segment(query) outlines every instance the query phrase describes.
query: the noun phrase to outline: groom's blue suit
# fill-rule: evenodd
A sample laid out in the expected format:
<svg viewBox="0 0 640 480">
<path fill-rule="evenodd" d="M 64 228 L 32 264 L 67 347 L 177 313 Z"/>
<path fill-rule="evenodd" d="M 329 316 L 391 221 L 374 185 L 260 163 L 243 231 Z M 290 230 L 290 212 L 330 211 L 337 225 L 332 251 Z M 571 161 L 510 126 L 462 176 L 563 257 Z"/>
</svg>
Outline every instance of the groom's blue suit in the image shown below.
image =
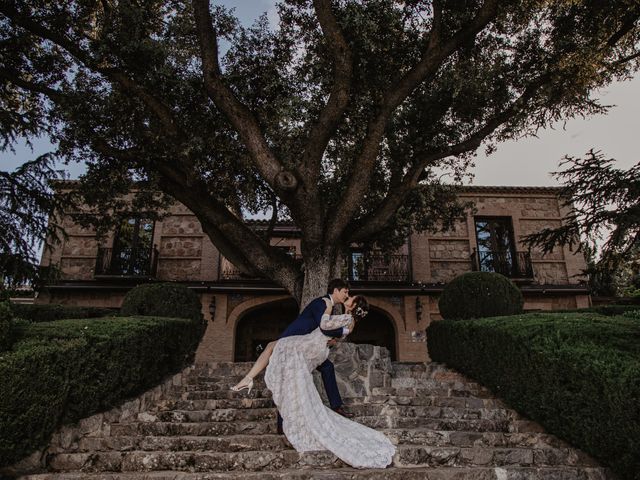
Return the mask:
<svg viewBox="0 0 640 480">
<path fill-rule="evenodd" d="M 325 311 L 327 306 L 324 299 L 329 299 L 329 295 L 317 298 L 310 302 L 296 319 L 285 329 L 280 338 L 299 335 L 304 335 L 310 333 L 320 326 L 321 318 Z M 337 385 L 333 363 L 327 359 L 316 368 L 321 374 L 323 382 L 331 407 L 336 408 L 342 406 L 342 400 Z M 325 335 L 332 337 L 338 338 L 343 335 L 343 329 L 339 328 L 332 330 L 322 330 Z M 278 421 L 281 426 L 281 419 L 278 414 Z"/>
</svg>

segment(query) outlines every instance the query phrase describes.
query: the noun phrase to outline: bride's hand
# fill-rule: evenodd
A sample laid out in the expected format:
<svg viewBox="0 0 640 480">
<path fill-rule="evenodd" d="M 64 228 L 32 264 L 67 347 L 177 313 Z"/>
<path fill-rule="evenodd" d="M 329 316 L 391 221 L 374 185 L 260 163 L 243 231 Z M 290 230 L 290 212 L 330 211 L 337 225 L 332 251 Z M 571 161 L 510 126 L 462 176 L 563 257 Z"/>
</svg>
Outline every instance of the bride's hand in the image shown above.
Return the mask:
<svg viewBox="0 0 640 480">
<path fill-rule="evenodd" d="M 325 313 L 330 315 L 332 311 L 332 305 L 328 298 L 324 298 L 325 303 L 327 307 L 325 311 Z"/>
</svg>

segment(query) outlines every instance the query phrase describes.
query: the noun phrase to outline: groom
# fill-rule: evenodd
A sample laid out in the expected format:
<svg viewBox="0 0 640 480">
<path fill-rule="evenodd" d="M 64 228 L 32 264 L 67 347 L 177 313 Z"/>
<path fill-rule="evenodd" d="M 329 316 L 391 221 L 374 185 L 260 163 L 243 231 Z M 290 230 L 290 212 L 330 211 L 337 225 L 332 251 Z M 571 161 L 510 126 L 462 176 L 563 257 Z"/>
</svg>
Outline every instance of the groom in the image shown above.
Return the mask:
<svg viewBox="0 0 640 480">
<path fill-rule="evenodd" d="M 306 334 L 310 333 L 320 326 L 321 318 L 327 307 L 324 299 L 329 299 L 333 306 L 342 305 L 349 295 L 349 284 L 341 279 L 333 279 L 328 284 L 326 296 L 316 298 L 307 305 L 302 312 L 284 331 L 279 338 Z M 327 359 L 316 368 L 321 375 L 331 408 L 337 413 L 346 417 L 353 417 L 343 410 L 343 403 L 337 385 L 333 363 Z M 342 328 L 331 330 L 323 330 L 323 334 L 337 339 L 346 334 Z M 282 434 L 282 418 L 278 413 L 278 433 Z"/>
</svg>

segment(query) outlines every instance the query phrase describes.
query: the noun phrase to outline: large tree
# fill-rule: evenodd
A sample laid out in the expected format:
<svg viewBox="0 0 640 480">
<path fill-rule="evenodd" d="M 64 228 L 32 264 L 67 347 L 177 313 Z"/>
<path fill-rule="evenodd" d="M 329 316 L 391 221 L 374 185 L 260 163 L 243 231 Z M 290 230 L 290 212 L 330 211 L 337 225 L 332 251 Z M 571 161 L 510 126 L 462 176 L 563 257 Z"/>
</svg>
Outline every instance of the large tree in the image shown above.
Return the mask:
<svg viewBox="0 0 640 480">
<path fill-rule="evenodd" d="M 275 280 L 303 303 L 324 289 L 327 279 L 339 273 L 340 256 L 352 244 L 396 246 L 412 231 L 428 229 L 461 213 L 453 191 L 439 180 L 461 178 L 481 144 L 491 151 L 499 142 L 530 134 L 560 119 L 603 111 L 591 92 L 615 79 L 630 77 L 637 68 L 640 6 L 636 0 L 403 0 L 286 0 L 278 5 L 279 23 L 272 29 L 265 15 L 249 28 L 242 27 L 230 12 L 205 0 L 64 0 L 0 0 L 0 75 L 6 83 L 2 89 L 3 131 L 19 128 L 21 118 L 44 122 L 64 158 L 88 163 L 86 198 L 96 205 L 127 191 L 135 180 L 148 191 L 139 204 L 153 208 L 156 197 L 147 193 L 156 188 L 192 209 L 218 250 L 242 270 Z M 301 229 L 303 265 L 270 245 L 267 238 L 246 225 L 242 213 L 268 209 L 290 218 Z"/>
</svg>

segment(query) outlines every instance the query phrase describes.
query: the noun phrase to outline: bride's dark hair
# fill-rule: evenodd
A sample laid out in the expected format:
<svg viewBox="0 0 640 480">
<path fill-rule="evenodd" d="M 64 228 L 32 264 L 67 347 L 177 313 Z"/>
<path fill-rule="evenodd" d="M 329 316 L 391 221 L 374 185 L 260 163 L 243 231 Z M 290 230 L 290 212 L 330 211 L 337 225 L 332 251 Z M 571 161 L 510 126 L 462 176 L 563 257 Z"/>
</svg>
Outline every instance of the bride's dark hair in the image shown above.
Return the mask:
<svg viewBox="0 0 640 480">
<path fill-rule="evenodd" d="M 366 298 L 362 295 L 358 295 L 353 297 L 353 305 L 351 313 L 354 318 L 354 320 L 358 321 L 364 318 L 368 314 L 369 310 L 369 304 Z"/>
</svg>

